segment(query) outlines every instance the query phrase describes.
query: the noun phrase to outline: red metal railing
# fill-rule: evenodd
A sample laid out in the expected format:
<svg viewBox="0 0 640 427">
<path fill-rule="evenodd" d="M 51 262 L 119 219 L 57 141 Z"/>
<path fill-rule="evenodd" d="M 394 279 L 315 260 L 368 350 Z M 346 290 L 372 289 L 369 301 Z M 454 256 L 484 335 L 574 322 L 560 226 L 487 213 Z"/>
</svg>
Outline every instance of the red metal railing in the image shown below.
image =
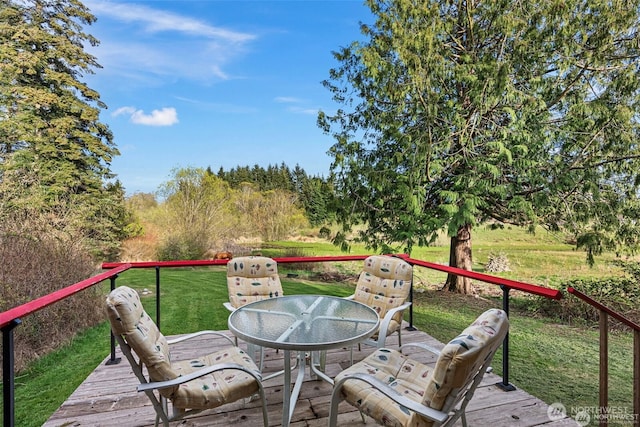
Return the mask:
<svg viewBox="0 0 640 427">
<path fill-rule="evenodd" d="M 3 354 L 3 425 L 13 427 L 15 423 L 15 384 L 13 329 L 21 323 L 20 319 L 99 283 L 107 279 L 114 278 L 120 273 L 130 268 L 131 264 L 122 264 L 113 270 L 97 275 L 24 304 L 4 312 L 0 313 L 0 328 L 2 332 Z"/>
<path fill-rule="evenodd" d="M 513 289 L 548 298 L 558 300 L 562 298 L 561 291 L 512 280 L 438 264 L 411 258 L 405 254 L 394 254 L 390 256 L 402 258 L 410 264 L 467 277 L 500 286 L 503 292 L 503 310 L 509 315 L 509 292 Z M 226 264 L 227 260 L 220 260 L 216 261 L 184 261 L 131 263 L 133 268 L 156 267 L 156 295 L 160 295 L 160 287 L 159 266 L 171 267 L 205 265 Z M 350 255 L 346 256 L 295 257 L 273 258 L 276 262 L 283 263 L 332 262 L 365 260 L 369 255 Z M 507 334 L 503 343 L 502 381 L 496 385 L 506 391 L 516 390 L 514 386 L 509 383 L 509 335 Z M 160 307 L 159 298 L 156 298 L 156 323 L 160 326 Z M 413 330 L 413 306 L 409 306 L 409 328 Z M 105 263 L 102 268 L 110 268 L 117 267 L 120 263 Z M 410 299 L 413 300 L 412 292 Z"/>
<path fill-rule="evenodd" d="M 225 265 L 228 260 L 195 260 L 188 261 L 141 262 L 123 263 L 103 263 L 102 268 L 108 271 L 27 303 L 4 312 L 0 314 L 0 328 L 3 334 L 3 383 L 4 427 L 11 427 L 15 426 L 14 413 L 14 358 L 13 329 L 20 324 L 20 319 L 83 290 L 110 278 L 113 289 L 118 274 L 131 268 L 156 268 L 156 313 L 158 326 L 160 326 L 160 268 L 190 267 L 220 265 Z M 411 258 L 404 254 L 393 255 L 404 259 L 411 264 L 471 278 L 477 280 L 501 286 L 503 290 L 503 307 L 508 314 L 509 291 L 513 289 L 553 299 L 559 299 L 563 297 L 560 291 L 525 283 L 423 261 Z M 273 258 L 277 263 L 335 262 L 365 260 L 369 255 L 349 255 L 345 256 L 289 257 Z M 508 382 L 508 336 L 503 345 L 503 384 L 498 384 L 506 390 L 515 389 Z M 115 344 L 112 336 L 112 344 L 111 359 L 115 361 Z M 410 325 L 412 325 L 412 310 L 410 306 Z"/>
<path fill-rule="evenodd" d="M 599 302 L 572 287 L 570 287 L 566 290 L 595 308 L 599 311 L 599 406 L 600 412 L 599 425 L 603 427 L 608 425 L 608 344 L 608 317 L 610 316 L 632 329 L 633 333 L 633 399 L 634 417 L 636 424 L 640 416 L 640 326 Z"/>
</svg>

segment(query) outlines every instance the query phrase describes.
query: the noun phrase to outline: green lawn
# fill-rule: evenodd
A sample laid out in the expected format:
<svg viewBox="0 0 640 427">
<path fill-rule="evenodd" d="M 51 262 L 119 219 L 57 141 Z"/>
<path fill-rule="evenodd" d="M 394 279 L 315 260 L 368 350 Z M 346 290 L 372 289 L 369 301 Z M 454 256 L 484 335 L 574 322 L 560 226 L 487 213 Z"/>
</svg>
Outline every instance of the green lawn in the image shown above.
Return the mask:
<svg viewBox="0 0 640 427">
<path fill-rule="evenodd" d="M 545 319 L 536 318 L 514 309 L 511 311 L 510 354 L 510 382 L 549 403 L 562 402 L 568 408 L 582 406 L 598 406 L 598 330 L 557 324 Z M 109 353 L 109 329 L 105 323 L 78 336 L 69 346 L 44 357 L 16 377 L 16 421 L 18 426 L 40 426 Z M 498 239 L 504 232 L 482 230 L 476 233 L 474 244 L 475 270 L 482 271 L 482 260 L 491 252 L 505 252 L 513 264 L 512 271 L 500 276 L 542 285 L 552 285 L 565 278 L 617 273 L 603 260 L 591 271 L 584 264 L 584 255 L 550 236 L 545 239 L 518 232 L 505 241 Z M 227 300 L 225 269 L 220 267 L 161 269 L 161 326 L 164 333 L 170 335 L 205 329 L 227 329 L 228 312 L 221 304 Z M 491 294 L 480 298 L 451 295 L 437 290 L 444 279 L 444 274 L 421 268 L 416 270 L 416 284 L 423 293 L 416 293 L 413 321 L 417 327 L 444 342 L 455 336 L 487 307 L 501 307 L 501 300 Z M 632 408 L 632 341 L 630 333 L 614 333 L 610 338 L 610 407 Z M 353 285 L 342 283 L 313 283 L 305 276 L 295 279 L 286 278 L 287 272 L 299 272 L 299 266 L 282 264 L 280 268 L 285 294 L 328 294 L 342 296 L 351 294 Z M 116 284 L 155 291 L 155 269 L 132 269 L 120 275 Z M 444 245 L 417 250 L 411 255 L 415 258 L 442 263 L 449 249 Z M 297 249 L 307 255 L 322 255 L 337 254 L 337 250 L 320 244 L 298 243 Z M 262 252 L 268 256 L 285 256 L 284 242 Z M 143 297 L 146 310 L 155 317 L 155 298 L 154 294 Z M 332 266 L 341 271 L 349 272 L 359 270 L 359 262 Z M 502 373 L 500 352 L 493 363 L 496 373 Z M 324 266 L 318 264 L 313 270 L 323 271 Z M 352 253 L 363 254 L 368 253 L 363 249 Z M 108 282 L 103 291 L 108 293 Z"/>
</svg>

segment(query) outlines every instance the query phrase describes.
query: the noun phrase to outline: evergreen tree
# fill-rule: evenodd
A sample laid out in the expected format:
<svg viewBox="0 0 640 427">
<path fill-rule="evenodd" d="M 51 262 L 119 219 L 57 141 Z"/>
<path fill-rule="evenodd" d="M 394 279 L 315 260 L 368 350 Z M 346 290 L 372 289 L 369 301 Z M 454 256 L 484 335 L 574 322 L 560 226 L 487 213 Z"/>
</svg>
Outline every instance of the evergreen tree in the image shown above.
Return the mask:
<svg viewBox="0 0 640 427">
<path fill-rule="evenodd" d="M 304 170 L 297 164 L 293 171 L 283 163 L 278 166 L 270 165 L 265 169 L 255 164 L 251 170 L 247 167 L 237 167 L 226 173 L 222 167 L 218 172 L 218 177 L 228 182 L 233 189 L 240 189 L 246 184 L 252 184 L 258 191 L 263 192 L 277 190 L 296 194 L 296 204 L 303 209 L 306 217 L 311 225 L 316 226 L 335 220 L 335 200 L 333 186 L 326 180 L 320 177 L 309 177 Z M 284 194 L 279 191 L 279 195 Z"/>
<path fill-rule="evenodd" d="M 471 228 L 491 220 L 493 224 L 544 225 L 550 229 L 568 231 L 588 250 L 589 260 L 602 249 L 636 245 L 640 149 L 638 145 L 640 96 L 639 1 L 619 2 L 583 0 L 525 2 L 460 0 L 367 0 L 376 20 L 373 25 L 361 25 L 364 39 L 334 53 L 339 65 L 331 71 L 325 85 L 345 107 L 332 116 L 320 113 L 319 125 L 337 140 L 331 149 L 341 202 L 339 219 L 345 227 L 335 240 L 347 244 L 353 224 L 366 225 L 356 238 L 373 248 L 392 251 L 430 243 L 442 228 L 451 236 L 450 266 L 471 269 Z M 446 288 L 460 292 L 470 292 L 470 280 L 449 274 Z"/>
<path fill-rule="evenodd" d="M 62 212 L 69 212 L 70 205 L 78 213 L 77 218 L 68 220 L 77 222 L 79 230 L 91 231 L 91 243 L 97 251 L 113 255 L 113 248 L 122 237 L 124 210 L 124 200 L 118 184 L 110 186 L 108 182 L 114 177 L 109 168 L 113 157 L 119 154 L 109 128 L 99 121 L 100 108 L 106 108 L 98 93 L 82 82 L 82 77 L 100 67 L 95 58 L 84 50 L 85 44 L 96 45 L 99 41 L 83 31 L 83 25 L 91 25 L 96 19 L 83 4 L 76 0 L 3 0 L 0 6 L 0 198 L 10 198 L 11 202 L 2 204 L 5 210 L 29 208 L 53 215 Z M 103 219 L 98 225 L 93 221 L 97 215 Z"/>
</svg>

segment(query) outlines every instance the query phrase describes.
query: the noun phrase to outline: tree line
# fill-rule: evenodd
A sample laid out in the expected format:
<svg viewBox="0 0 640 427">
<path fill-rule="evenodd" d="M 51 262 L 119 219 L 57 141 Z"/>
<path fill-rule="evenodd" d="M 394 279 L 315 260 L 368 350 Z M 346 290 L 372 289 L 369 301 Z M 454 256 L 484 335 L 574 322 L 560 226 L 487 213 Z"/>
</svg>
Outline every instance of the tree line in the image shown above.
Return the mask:
<svg viewBox="0 0 640 427">
<path fill-rule="evenodd" d="M 256 185 L 258 190 L 262 191 L 277 190 L 289 191 L 295 194 L 311 226 L 320 226 L 331 222 L 335 219 L 336 197 L 331 179 L 318 176 L 310 176 L 298 164 L 291 170 L 285 163 L 278 165 L 268 165 L 266 169 L 258 165 L 252 167 L 244 166 L 238 166 L 227 171 L 221 167 L 216 175 L 229 183 L 232 188 L 237 188 L 247 182 Z"/>
<path fill-rule="evenodd" d="M 334 194 L 328 181 L 320 177 L 310 177 L 298 165 L 292 170 L 284 164 L 277 166 L 239 166 L 226 171 L 222 168 L 215 174 L 208 168 L 179 168 L 174 170 L 169 180 L 161 185 L 157 194 L 135 194 L 127 199 L 127 204 L 135 219 L 131 227 L 147 248 L 142 252 L 147 258 L 163 260 L 186 259 L 198 259 L 211 250 L 240 250 L 239 242 L 252 243 L 268 241 L 286 240 L 308 229 L 313 228 L 331 221 Z M 136 257 L 135 253 L 125 251 L 125 257 Z"/>
</svg>

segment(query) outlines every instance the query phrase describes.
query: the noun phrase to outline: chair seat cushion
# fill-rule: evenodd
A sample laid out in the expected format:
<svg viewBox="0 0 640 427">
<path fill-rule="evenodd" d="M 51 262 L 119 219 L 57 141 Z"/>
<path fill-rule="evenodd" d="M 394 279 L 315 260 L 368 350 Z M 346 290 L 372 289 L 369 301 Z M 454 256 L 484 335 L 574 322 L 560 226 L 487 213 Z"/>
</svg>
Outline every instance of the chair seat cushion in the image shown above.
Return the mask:
<svg viewBox="0 0 640 427">
<path fill-rule="evenodd" d="M 199 409 L 212 408 L 229 402 L 248 397 L 258 392 L 258 384 L 253 376 L 239 370 L 222 370 L 207 375 L 179 386 L 169 398 L 176 408 L 189 409 Z M 231 347 L 209 355 L 195 359 L 176 362 L 172 364 L 173 369 L 181 376 L 215 364 L 228 363 L 234 363 L 242 365 L 258 373 L 258 368 L 248 354 L 237 347 Z"/>
<path fill-rule="evenodd" d="M 376 351 L 361 362 L 343 371 L 336 378 L 336 382 L 346 375 L 358 372 L 371 375 L 388 385 L 404 396 L 419 403 L 423 400 L 425 390 L 432 372 L 432 368 L 408 358 L 395 350 L 383 348 Z M 363 381 L 346 381 L 342 390 L 344 399 L 366 414 L 377 420 L 384 420 L 384 425 L 397 427 L 404 426 L 415 426 L 426 427 L 432 424 L 385 397 L 384 395 Z"/>
</svg>

